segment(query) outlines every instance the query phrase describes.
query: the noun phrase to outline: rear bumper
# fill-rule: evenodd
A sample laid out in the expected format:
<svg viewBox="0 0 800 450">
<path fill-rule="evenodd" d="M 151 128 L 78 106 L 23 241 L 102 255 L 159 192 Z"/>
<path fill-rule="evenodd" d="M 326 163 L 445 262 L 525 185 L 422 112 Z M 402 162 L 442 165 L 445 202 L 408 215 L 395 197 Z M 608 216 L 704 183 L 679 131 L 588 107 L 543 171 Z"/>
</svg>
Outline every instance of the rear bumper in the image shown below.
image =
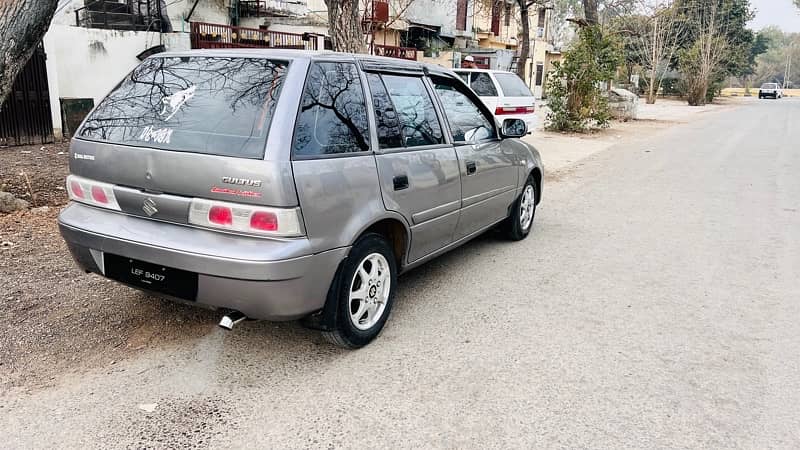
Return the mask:
<svg viewBox="0 0 800 450">
<path fill-rule="evenodd" d="M 98 209 L 79 204 L 71 204 L 59 216 L 59 228 L 75 260 L 82 269 L 105 276 L 104 254 L 109 253 L 160 265 L 198 273 L 198 282 L 196 303 L 212 307 L 237 309 L 251 318 L 273 320 L 292 320 L 321 309 L 324 305 L 328 289 L 339 264 L 350 248 L 340 248 L 316 254 L 301 254 L 308 251 L 307 241 L 303 239 L 278 240 L 237 236 L 179 225 L 163 223 Z"/>
</svg>

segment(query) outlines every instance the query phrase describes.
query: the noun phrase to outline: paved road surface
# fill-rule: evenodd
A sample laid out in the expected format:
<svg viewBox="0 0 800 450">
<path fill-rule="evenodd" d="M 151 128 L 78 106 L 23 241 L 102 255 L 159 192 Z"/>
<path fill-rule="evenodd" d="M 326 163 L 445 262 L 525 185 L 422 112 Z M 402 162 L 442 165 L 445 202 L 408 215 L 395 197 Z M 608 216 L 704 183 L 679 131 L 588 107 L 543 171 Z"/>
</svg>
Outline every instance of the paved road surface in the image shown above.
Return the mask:
<svg viewBox="0 0 800 450">
<path fill-rule="evenodd" d="M 199 340 L 187 340 L 78 377 L 66 376 L 56 388 L 9 395 L 0 405 L 0 447 L 210 446 L 215 447 L 569 447 L 617 448 L 621 447 L 800 448 L 800 100 L 751 102 L 735 109 L 701 115 L 700 120 L 597 154 L 548 183 L 533 236 L 515 245 L 489 235 L 404 277 L 393 316 L 379 340 L 361 351 L 349 352 L 328 347 L 317 335 L 294 324 L 247 323 L 228 335 L 209 324 L 208 334 Z M 157 403 L 154 413 L 143 412 L 138 405 Z"/>
</svg>

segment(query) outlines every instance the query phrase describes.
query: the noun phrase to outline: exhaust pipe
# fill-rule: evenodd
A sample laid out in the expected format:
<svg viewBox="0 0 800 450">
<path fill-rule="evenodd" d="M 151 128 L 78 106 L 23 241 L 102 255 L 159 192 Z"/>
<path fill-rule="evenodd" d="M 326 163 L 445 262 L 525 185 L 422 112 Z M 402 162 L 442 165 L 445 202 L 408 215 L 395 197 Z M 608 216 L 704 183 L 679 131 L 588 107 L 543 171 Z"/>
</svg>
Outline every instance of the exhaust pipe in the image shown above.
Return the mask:
<svg viewBox="0 0 800 450">
<path fill-rule="evenodd" d="M 232 330 L 235 325 L 243 321 L 247 318 L 243 313 L 234 310 L 223 316 L 218 325 L 222 328 L 228 330 Z"/>
</svg>

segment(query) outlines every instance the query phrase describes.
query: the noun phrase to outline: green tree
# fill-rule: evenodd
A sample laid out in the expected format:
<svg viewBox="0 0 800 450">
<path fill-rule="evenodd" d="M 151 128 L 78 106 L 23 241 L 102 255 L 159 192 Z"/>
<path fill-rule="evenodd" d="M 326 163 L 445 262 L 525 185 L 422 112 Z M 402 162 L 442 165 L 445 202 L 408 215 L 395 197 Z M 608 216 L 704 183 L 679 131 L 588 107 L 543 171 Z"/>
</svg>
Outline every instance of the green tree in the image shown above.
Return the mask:
<svg viewBox="0 0 800 450">
<path fill-rule="evenodd" d="M 757 57 L 767 51 L 770 46 L 770 39 L 768 35 L 762 32 L 760 32 L 755 34 L 755 38 L 751 47 L 748 59 L 747 67 L 745 68 L 744 75 L 750 75 L 754 74 L 757 66 Z"/>
<path fill-rule="evenodd" d="M 613 29 L 622 36 L 625 47 L 626 62 L 629 68 L 630 76 L 635 66 L 643 72 L 643 79 L 648 88 L 647 95 L 647 104 L 655 103 L 658 91 L 679 47 L 684 27 L 682 16 L 671 0 L 653 0 L 642 2 L 637 14 L 622 16 L 612 22 Z"/>
<path fill-rule="evenodd" d="M 753 61 L 750 57 L 756 35 L 746 27 L 747 23 L 754 15 L 748 0 L 678 0 L 675 5 L 681 10 L 686 29 L 678 55 L 679 66 L 685 82 L 687 100 L 690 105 L 702 105 L 711 100 L 726 76 L 739 76 L 747 74 L 752 69 Z"/>
<path fill-rule="evenodd" d="M 796 86 L 800 85 L 800 70 L 794 70 L 800 58 L 800 33 L 785 33 L 776 27 L 768 27 L 759 32 L 758 37 L 766 42 L 767 50 L 755 56 L 756 66 L 751 78 L 756 85 L 767 82 L 774 82 L 779 83 L 786 87 Z"/>
<path fill-rule="evenodd" d="M 600 81 L 611 79 L 621 61 L 621 56 L 618 43 L 607 35 L 603 35 L 599 26 L 583 26 L 578 33 L 578 41 L 565 53 L 563 61 L 554 63 L 554 68 L 547 80 L 548 105 L 551 111 L 547 116 L 547 129 L 561 131 L 583 132 L 592 126 L 601 127 L 608 126 L 610 116 L 605 95 L 599 84 Z"/>
</svg>

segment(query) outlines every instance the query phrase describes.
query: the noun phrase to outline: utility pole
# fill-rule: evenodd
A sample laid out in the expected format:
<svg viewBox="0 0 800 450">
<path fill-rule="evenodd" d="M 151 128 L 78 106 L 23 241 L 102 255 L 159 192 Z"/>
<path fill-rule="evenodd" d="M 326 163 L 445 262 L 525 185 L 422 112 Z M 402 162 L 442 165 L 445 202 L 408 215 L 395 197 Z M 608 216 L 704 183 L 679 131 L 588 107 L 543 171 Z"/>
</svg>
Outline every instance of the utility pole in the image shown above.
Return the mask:
<svg viewBox="0 0 800 450">
<path fill-rule="evenodd" d="M 783 89 L 788 89 L 791 75 L 792 63 L 792 54 L 794 46 L 793 44 L 789 46 L 789 51 L 787 57 L 787 62 Z"/>
<path fill-rule="evenodd" d="M 657 57 L 657 47 L 658 19 L 658 15 L 654 16 L 653 32 L 653 36 L 651 44 L 652 46 L 652 54 L 651 58 L 652 64 L 650 77 L 649 82 L 649 91 L 647 101 L 648 104 L 652 104 L 655 103 L 655 95 L 657 94 L 655 91 L 656 69 L 658 64 Z"/>
</svg>

